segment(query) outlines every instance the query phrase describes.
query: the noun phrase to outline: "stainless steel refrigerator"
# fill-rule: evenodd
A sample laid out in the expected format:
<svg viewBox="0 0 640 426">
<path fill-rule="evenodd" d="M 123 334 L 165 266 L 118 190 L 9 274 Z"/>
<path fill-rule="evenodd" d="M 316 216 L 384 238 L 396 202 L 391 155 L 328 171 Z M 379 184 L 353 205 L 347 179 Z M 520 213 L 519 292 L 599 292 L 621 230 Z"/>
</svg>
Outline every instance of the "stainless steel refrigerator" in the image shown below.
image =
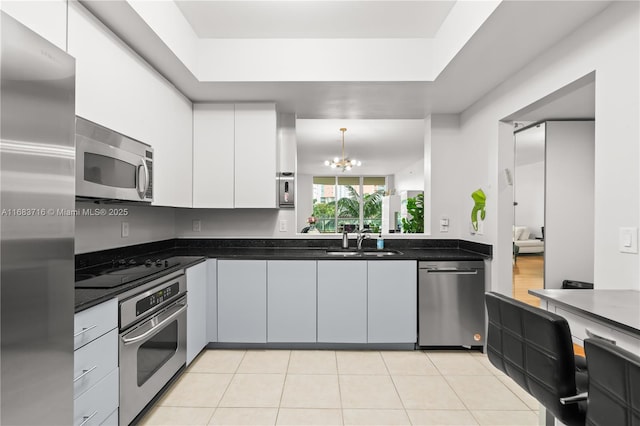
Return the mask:
<svg viewBox="0 0 640 426">
<path fill-rule="evenodd" d="M 74 231 L 75 181 L 75 60 L 64 52 L 1 11 L 0 91 L 0 208 L 2 212 L 0 219 L 0 425 L 70 425 L 73 418 Z"/>
</svg>

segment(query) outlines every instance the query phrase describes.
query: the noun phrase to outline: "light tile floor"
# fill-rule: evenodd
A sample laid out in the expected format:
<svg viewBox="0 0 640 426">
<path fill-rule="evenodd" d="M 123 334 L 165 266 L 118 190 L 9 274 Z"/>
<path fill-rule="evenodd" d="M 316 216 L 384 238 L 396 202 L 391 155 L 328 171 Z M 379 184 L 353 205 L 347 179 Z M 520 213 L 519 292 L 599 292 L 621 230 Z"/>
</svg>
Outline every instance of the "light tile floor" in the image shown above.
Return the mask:
<svg viewBox="0 0 640 426">
<path fill-rule="evenodd" d="M 202 353 L 141 421 L 142 425 L 506 425 L 538 425 L 538 403 L 506 376 L 492 366 L 484 354 L 464 351 L 349 351 L 255 350 L 207 350 Z"/>
</svg>

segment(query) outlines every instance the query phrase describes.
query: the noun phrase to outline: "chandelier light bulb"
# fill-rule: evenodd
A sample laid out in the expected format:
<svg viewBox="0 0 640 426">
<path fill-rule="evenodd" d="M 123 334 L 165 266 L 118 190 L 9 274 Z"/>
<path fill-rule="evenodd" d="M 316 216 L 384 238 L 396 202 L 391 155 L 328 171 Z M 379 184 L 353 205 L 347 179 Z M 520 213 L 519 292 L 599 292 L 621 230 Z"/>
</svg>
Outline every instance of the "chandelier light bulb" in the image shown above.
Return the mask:
<svg viewBox="0 0 640 426">
<path fill-rule="evenodd" d="M 328 160 L 325 160 L 324 163 L 325 166 L 328 166 L 332 163 Z"/>
</svg>

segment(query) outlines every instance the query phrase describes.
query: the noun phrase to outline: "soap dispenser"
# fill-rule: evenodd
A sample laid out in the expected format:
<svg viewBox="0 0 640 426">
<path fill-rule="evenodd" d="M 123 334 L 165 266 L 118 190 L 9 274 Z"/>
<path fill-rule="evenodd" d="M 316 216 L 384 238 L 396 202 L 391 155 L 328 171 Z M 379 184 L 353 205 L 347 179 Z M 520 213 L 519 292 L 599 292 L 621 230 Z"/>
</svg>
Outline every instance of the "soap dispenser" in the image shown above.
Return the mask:
<svg viewBox="0 0 640 426">
<path fill-rule="evenodd" d="M 378 250 L 384 249 L 384 239 L 382 238 L 381 231 L 377 239 L 376 245 Z"/>
</svg>

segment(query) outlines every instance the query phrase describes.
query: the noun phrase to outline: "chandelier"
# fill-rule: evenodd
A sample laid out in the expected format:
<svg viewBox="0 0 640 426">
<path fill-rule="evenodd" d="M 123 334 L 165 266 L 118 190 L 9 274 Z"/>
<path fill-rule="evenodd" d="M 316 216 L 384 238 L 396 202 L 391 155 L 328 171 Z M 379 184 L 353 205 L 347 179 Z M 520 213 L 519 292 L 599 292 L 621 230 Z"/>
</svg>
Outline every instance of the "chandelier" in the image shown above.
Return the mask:
<svg viewBox="0 0 640 426">
<path fill-rule="evenodd" d="M 337 168 L 342 169 L 343 172 L 351 170 L 354 166 L 361 166 L 361 162 L 354 159 L 349 159 L 345 158 L 345 153 L 344 145 L 345 147 L 344 138 L 344 134 L 347 129 L 345 128 L 339 128 L 342 133 L 342 159 L 335 157 L 332 161 L 327 160 L 324 162 L 325 166 L 329 166 L 332 168 Z"/>
</svg>

